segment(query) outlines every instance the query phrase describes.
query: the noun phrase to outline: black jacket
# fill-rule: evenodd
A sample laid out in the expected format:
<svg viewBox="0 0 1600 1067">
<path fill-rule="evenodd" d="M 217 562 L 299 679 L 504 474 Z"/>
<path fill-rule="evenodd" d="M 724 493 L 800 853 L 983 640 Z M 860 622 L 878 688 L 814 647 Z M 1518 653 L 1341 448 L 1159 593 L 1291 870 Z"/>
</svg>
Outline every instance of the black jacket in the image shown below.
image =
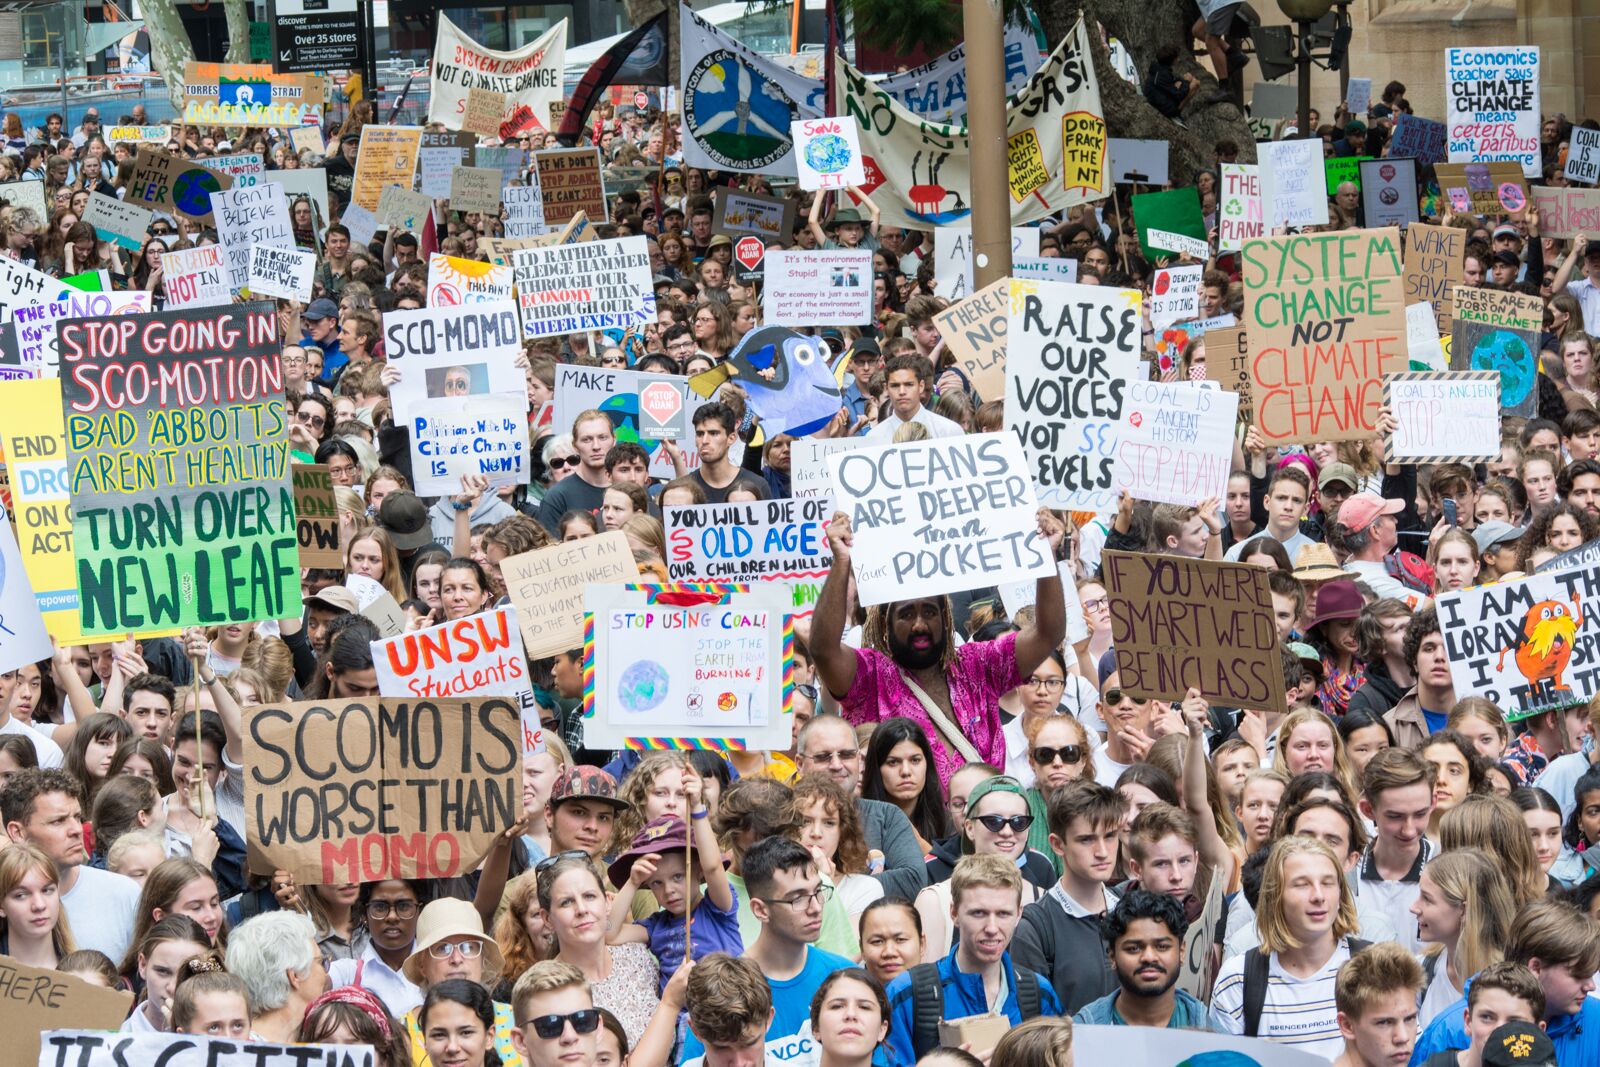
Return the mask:
<svg viewBox="0 0 1600 1067">
<path fill-rule="evenodd" d="M 1048 977 L 1063 1006 L 1063 1014 L 1071 1015 L 1087 1004 L 1120 988 L 1104 947 L 1100 932 L 1100 915 L 1071 917 L 1053 896 L 1048 896 L 1025 906 L 1010 948 L 1013 962 Z"/>
<path fill-rule="evenodd" d="M 1380 717 L 1395 706 L 1408 688 L 1400 685 L 1393 680 L 1384 661 L 1380 659 L 1368 665 L 1365 683 L 1351 695 L 1346 712 L 1363 711 Z"/>
</svg>

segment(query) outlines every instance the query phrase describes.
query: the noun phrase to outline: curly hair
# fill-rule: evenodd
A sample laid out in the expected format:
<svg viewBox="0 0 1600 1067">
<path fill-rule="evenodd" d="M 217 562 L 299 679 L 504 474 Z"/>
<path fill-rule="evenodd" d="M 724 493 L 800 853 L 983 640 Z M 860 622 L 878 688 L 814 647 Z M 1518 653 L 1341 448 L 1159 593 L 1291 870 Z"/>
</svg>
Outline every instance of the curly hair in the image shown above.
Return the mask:
<svg viewBox="0 0 1600 1067">
<path fill-rule="evenodd" d="M 832 858 L 840 874 L 866 873 L 868 849 L 858 810 L 854 802 L 836 782 L 824 775 L 808 775 L 800 778 L 793 788 L 791 799 L 792 808 L 796 822 L 802 822 L 812 804 L 821 800 L 827 813 L 838 821 L 839 842 Z"/>
<path fill-rule="evenodd" d="M 898 601 L 872 606 L 867 609 L 863 633 L 863 647 L 870 647 L 893 660 L 890 642 L 892 624 L 890 616 L 893 610 L 905 601 Z M 949 597 L 941 595 L 936 597 L 918 598 L 933 601 L 939 606 L 944 643 L 942 655 L 937 666 L 940 671 L 946 671 L 955 661 L 957 649 L 954 633 L 952 606 Z"/>
<path fill-rule="evenodd" d="M 623 781 L 617 797 L 628 805 L 618 811 L 613 825 L 612 836 L 605 850 L 608 855 L 620 854 L 629 848 L 634 837 L 648 821 L 645 814 L 647 801 L 658 777 L 666 770 L 675 769 L 686 775 L 694 773 L 685 755 L 674 750 L 648 753 Z"/>
<path fill-rule="evenodd" d="M 1547 507 L 1539 513 L 1517 544 L 1517 568 L 1527 573 L 1530 569 L 1529 562 L 1534 552 L 1547 547 L 1550 530 L 1556 519 L 1565 516 L 1574 520 L 1579 528 L 1581 543 L 1587 543 L 1600 536 L 1600 523 L 1584 509 L 1567 502 L 1563 502 Z"/>
<path fill-rule="evenodd" d="M 553 958 L 554 946 L 549 939 L 542 945 L 534 941 L 527 932 L 527 918 L 530 912 L 538 909 L 538 878 L 532 870 L 513 880 L 507 887 L 503 900 L 505 907 L 494 926 L 494 935 L 504 961 L 503 974 L 520 975 L 535 963 Z"/>
</svg>

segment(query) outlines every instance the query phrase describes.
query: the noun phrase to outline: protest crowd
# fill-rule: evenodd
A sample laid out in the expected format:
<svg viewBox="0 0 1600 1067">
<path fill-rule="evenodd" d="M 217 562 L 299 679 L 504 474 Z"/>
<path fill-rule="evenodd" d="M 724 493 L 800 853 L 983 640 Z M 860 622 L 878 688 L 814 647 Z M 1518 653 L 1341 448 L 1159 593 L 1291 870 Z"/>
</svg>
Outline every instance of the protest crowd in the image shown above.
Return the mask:
<svg viewBox="0 0 1600 1067">
<path fill-rule="evenodd" d="M 1121 181 L 1090 54 L 1108 47 L 1092 24 L 1036 51 L 1008 106 L 1038 111 L 1036 173 L 1013 135 L 1014 250 L 1009 277 L 975 278 L 963 132 L 942 179 L 916 151 L 915 111 L 844 64 L 833 108 L 792 89 L 771 158 L 740 160 L 691 97 L 713 45 L 745 76 L 788 88 L 803 82 L 683 10 L 683 80 L 673 108 L 556 83 L 554 106 L 435 75 L 428 123 L 397 125 L 367 100 L 324 122 L 321 78 L 190 65 L 184 90 L 210 101 L 165 127 L 138 110 L 27 130 L 8 113 L 0 173 L 0 779 L 0 1012 L 18 1064 L 49 1066 L 330 1063 L 394 1067 L 1046 1067 L 1241 1054 L 1268 1067 L 1600 1067 L 1600 239 L 1600 123 L 1539 112 L 1538 51 L 1441 49 L 1450 115 L 1414 116 L 1402 83 L 1319 104 L 1309 137 L 1278 115 L 1253 149 L 1225 139 L 1185 181 Z M 1166 55 L 1124 74 L 1163 115 L 1179 118 L 1201 86 Z M 227 92 L 242 77 L 319 105 L 288 121 Z M 1090 116 L 1091 166 L 1061 147 L 1062 110 Z M 1202 22 L 1195 44 L 1226 68 L 1239 58 Z M 753 127 L 772 133 L 771 100 L 745 103 Z"/>
</svg>

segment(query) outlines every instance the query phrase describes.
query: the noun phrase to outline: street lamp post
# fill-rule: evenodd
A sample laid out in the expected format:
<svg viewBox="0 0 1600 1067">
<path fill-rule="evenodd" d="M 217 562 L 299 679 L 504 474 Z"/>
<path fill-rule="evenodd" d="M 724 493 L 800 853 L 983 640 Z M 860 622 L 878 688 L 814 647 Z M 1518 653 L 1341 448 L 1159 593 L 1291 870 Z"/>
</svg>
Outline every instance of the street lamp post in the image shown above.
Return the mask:
<svg viewBox="0 0 1600 1067">
<path fill-rule="evenodd" d="M 1310 128 L 1310 98 L 1312 28 L 1314 24 L 1326 15 L 1333 6 L 1334 0 L 1277 0 L 1283 13 L 1296 24 L 1296 56 L 1298 87 L 1298 118 L 1297 127 L 1301 137 L 1315 136 L 1315 131 Z"/>
</svg>

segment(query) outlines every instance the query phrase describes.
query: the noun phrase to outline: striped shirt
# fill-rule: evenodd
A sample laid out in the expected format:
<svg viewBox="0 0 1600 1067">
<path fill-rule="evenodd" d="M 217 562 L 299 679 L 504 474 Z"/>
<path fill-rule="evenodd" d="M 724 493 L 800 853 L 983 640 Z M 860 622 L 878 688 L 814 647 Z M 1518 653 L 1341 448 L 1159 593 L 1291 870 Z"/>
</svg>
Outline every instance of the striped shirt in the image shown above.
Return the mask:
<svg viewBox="0 0 1600 1067">
<path fill-rule="evenodd" d="M 1344 1041 L 1338 1027 L 1335 1000 L 1335 982 L 1339 967 L 1350 958 L 1348 943 L 1342 940 L 1333 954 L 1315 976 L 1299 979 L 1282 968 L 1275 952 L 1270 959 L 1268 986 L 1257 1036 L 1274 1040 L 1333 1061 L 1344 1049 Z M 1244 1034 L 1244 954 L 1224 961 L 1215 984 L 1211 1004 L 1211 1020 L 1220 1033 Z"/>
</svg>

